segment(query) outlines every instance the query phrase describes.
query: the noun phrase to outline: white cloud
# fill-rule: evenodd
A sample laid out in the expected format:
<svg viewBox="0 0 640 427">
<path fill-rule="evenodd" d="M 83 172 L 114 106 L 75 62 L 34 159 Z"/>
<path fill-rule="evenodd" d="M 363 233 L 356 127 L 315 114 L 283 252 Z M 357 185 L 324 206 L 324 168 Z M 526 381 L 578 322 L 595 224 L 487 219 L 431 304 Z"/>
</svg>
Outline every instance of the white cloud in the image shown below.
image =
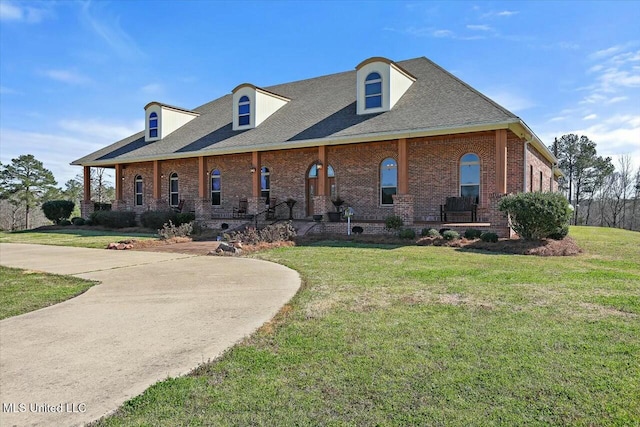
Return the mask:
<svg viewBox="0 0 640 427">
<path fill-rule="evenodd" d="M 91 79 L 81 74 L 71 70 L 52 69 L 43 71 L 42 74 L 54 80 L 70 84 L 78 84 L 80 85 L 90 83 Z"/>
<path fill-rule="evenodd" d="M 583 120 L 587 121 L 588 120 L 593 120 L 597 118 L 598 117 L 597 114 L 590 114 L 588 115 L 584 117 L 583 116 Z"/>
<path fill-rule="evenodd" d="M 88 27 L 93 31 L 113 49 L 122 58 L 131 60 L 143 58 L 145 56 L 138 46 L 134 39 L 125 31 L 121 28 L 119 16 L 113 16 L 105 9 L 108 3 L 97 3 L 87 2 L 82 4 L 81 17 Z"/>
<path fill-rule="evenodd" d="M 566 120 L 566 116 L 557 116 L 552 118 L 547 122 L 555 122 L 562 121 Z"/>
<path fill-rule="evenodd" d="M 4 86 L 0 86 L 0 94 L 18 94 L 19 92 L 15 90 Z"/>
<path fill-rule="evenodd" d="M 466 28 L 471 30 L 484 31 L 493 31 L 493 28 L 487 25 L 467 25 Z"/>
<path fill-rule="evenodd" d="M 626 96 L 617 96 L 619 97 L 614 97 L 606 101 L 606 104 L 612 104 L 627 100 L 629 98 Z"/>
<path fill-rule="evenodd" d="M 27 7 L 3 0 L 0 4 L 0 21 L 26 22 L 27 23 L 33 24 L 41 22 L 44 18 L 50 15 L 50 11 L 46 9 L 36 8 L 28 6 Z"/>
<path fill-rule="evenodd" d="M 589 55 L 589 58 L 594 59 L 600 59 L 608 57 L 615 54 L 623 49 L 623 45 L 618 45 L 597 51 Z"/>
<path fill-rule="evenodd" d="M 512 11 L 506 10 L 497 13 L 497 16 L 510 16 L 520 13 L 517 11 Z"/>
<path fill-rule="evenodd" d="M 150 84 L 143 86 L 141 89 L 142 92 L 148 95 L 158 95 L 163 93 L 164 91 L 164 86 L 158 83 L 150 83 Z"/>
<path fill-rule="evenodd" d="M 92 119 L 87 120 L 62 120 L 58 122 L 58 126 L 62 129 L 71 133 L 78 137 L 83 136 L 90 136 L 102 141 L 106 145 L 124 138 L 138 132 L 144 128 L 144 121 L 142 120 L 125 123 L 117 123 Z"/>
<path fill-rule="evenodd" d="M 435 37 L 441 38 L 448 37 L 453 37 L 454 35 L 454 33 L 452 31 L 444 29 L 440 29 L 442 30 L 434 30 L 431 34 Z"/>
<path fill-rule="evenodd" d="M 510 88 L 499 88 L 497 89 L 491 89 L 483 91 L 487 96 L 502 106 L 513 112 L 522 111 L 534 107 L 535 103 L 524 95 L 516 93 L 516 91 Z"/>
</svg>

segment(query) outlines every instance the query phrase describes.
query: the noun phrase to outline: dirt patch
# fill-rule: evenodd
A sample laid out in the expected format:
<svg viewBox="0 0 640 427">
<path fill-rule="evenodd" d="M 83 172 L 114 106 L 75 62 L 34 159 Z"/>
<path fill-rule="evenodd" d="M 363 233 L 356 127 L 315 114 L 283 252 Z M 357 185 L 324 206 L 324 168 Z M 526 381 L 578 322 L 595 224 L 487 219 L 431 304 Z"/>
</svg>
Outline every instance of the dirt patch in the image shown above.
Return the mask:
<svg viewBox="0 0 640 427">
<path fill-rule="evenodd" d="M 446 246 L 458 248 L 462 250 L 467 249 L 479 250 L 510 254 L 526 255 L 549 256 L 573 256 L 582 253 L 582 251 L 571 237 L 567 237 L 561 240 L 545 239 L 533 241 L 527 241 L 520 239 L 501 239 L 497 242 L 485 242 L 478 239 L 474 240 L 460 239 L 450 241 L 440 238 L 425 237 L 418 240 L 417 244 L 421 246 Z"/>
<path fill-rule="evenodd" d="M 169 239 L 165 240 L 154 239 L 156 240 L 137 240 L 133 241 L 133 249 L 136 250 L 152 252 L 181 253 L 195 255 L 207 255 L 210 251 L 214 251 L 218 246 L 218 241 L 193 241 L 189 238 L 183 237 Z"/>
</svg>

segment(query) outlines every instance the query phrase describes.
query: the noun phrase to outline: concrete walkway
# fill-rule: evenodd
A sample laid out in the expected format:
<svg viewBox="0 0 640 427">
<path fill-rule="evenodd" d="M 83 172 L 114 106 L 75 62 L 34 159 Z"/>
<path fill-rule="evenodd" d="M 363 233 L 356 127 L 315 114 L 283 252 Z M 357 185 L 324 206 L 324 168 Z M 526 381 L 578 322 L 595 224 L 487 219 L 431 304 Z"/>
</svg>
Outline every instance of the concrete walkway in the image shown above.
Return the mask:
<svg viewBox="0 0 640 427">
<path fill-rule="evenodd" d="M 187 373 L 202 363 L 220 356 L 222 352 L 272 318 L 300 287 L 300 276 L 294 271 L 276 264 L 242 258 L 92 249 L 20 244 L 0 244 L 0 265 L 70 275 L 102 282 L 82 295 L 57 305 L 0 321 L 0 425 L 82 425 L 115 410 L 126 400 L 139 394 L 157 381 Z"/>
</svg>

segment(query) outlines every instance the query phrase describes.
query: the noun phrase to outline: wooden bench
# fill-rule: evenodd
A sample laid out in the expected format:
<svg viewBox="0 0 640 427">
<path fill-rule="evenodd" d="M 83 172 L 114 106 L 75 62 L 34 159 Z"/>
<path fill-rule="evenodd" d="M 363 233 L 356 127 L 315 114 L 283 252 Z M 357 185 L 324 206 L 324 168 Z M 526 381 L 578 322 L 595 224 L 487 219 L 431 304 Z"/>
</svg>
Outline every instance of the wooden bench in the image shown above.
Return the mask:
<svg viewBox="0 0 640 427">
<path fill-rule="evenodd" d="M 447 197 L 444 205 L 440 205 L 440 218 L 441 222 L 447 222 L 447 214 L 452 214 L 471 213 L 471 222 L 477 222 L 477 207 L 476 198 L 472 196 L 468 197 Z"/>
</svg>

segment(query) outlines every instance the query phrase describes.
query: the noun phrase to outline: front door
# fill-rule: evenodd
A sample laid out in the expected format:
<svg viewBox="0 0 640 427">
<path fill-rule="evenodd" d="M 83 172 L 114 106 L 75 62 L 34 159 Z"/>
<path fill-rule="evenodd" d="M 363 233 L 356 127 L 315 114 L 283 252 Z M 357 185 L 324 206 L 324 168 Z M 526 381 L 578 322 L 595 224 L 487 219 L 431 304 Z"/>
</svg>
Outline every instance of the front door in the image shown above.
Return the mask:
<svg viewBox="0 0 640 427">
<path fill-rule="evenodd" d="M 309 169 L 306 178 L 306 209 L 307 216 L 311 216 L 315 214 L 314 210 L 313 199 L 317 193 L 318 175 L 318 164 L 314 163 Z M 335 174 L 332 166 L 329 164 L 327 171 L 327 180 L 329 195 L 331 199 L 335 199 L 336 195 Z"/>
<path fill-rule="evenodd" d="M 306 196 L 307 216 L 311 216 L 314 214 L 314 210 L 313 199 L 316 193 L 317 183 L 318 177 L 308 177 L 306 184 Z"/>
</svg>

